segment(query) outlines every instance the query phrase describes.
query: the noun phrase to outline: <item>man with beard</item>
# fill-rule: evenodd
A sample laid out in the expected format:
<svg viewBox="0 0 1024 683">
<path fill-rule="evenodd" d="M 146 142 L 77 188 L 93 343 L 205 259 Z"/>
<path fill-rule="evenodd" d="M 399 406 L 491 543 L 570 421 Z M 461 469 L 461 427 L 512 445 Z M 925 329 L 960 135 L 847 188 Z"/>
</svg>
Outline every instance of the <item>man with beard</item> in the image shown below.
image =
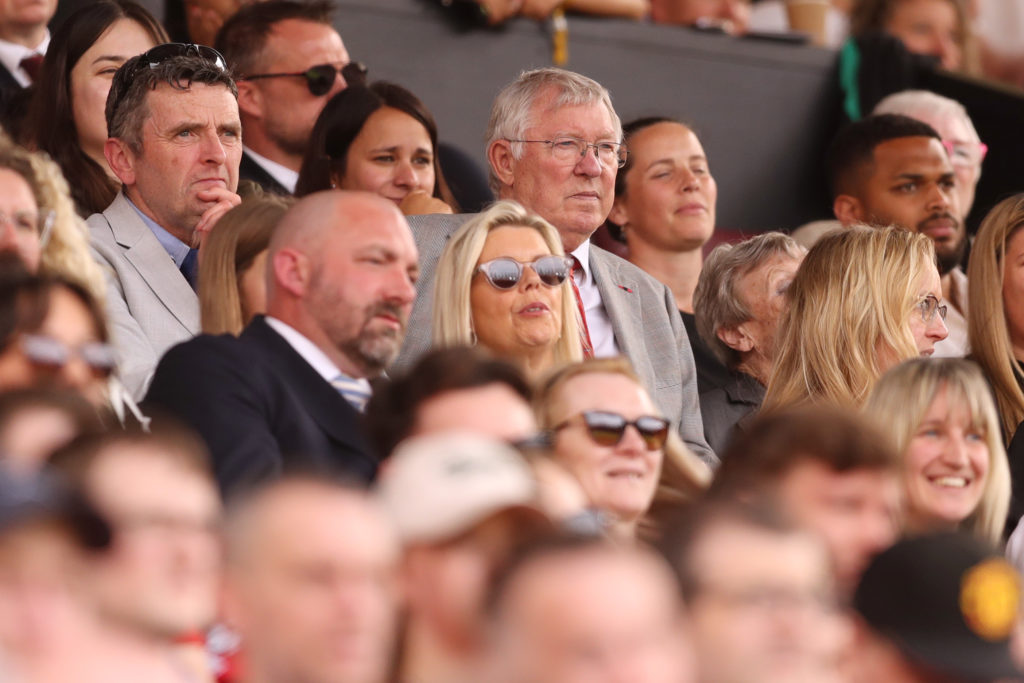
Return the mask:
<svg viewBox="0 0 1024 683">
<path fill-rule="evenodd" d="M 829 151 L 828 168 L 835 216 L 843 225 L 866 224 L 877 226 L 893 225 L 926 235 L 934 241 L 942 283 L 943 299 L 950 304 L 946 324 L 950 336 L 935 345 L 936 357 L 963 357 L 967 348 L 967 332 L 966 328 L 967 280 L 961 266 L 967 243 L 967 236 L 956 188 L 956 176 L 948 154 L 938 133 L 928 124 L 900 115 L 883 114 L 869 117 L 851 125 L 839 133 Z"/>
<path fill-rule="evenodd" d="M 352 64 L 342 40 L 331 24 L 332 3 L 322 0 L 302 2 L 294 0 L 272 0 L 245 6 L 225 22 L 217 35 L 216 47 L 224 55 L 236 77 L 239 93 L 238 103 L 245 144 L 240 166 L 240 178 L 254 181 L 268 191 L 280 194 L 293 194 L 311 131 L 326 101 L 349 85 L 345 77 L 361 76 Z"/>
<path fill-rule="evenodd" d="M 224 493 L 290 470 L 340 472 L 364 482 L 374 477 L 377 463 L 359 428 L 360 414 L 370 394 L 368 380 L 379 375 L 401 346 L 418 276 L 417 251 L 405 220 L 392 203 L 369 193 L 331 191 L 308 196 L 288 210 L 271 239 L 267 261 L 267 315 L 256 317 L 238 337 L 204 335 L 171 349 L 160 362 L 146 401 L 153 407 L 177 415 L 197 429 L 209 446 L 217 479 Z"/>
</svg>

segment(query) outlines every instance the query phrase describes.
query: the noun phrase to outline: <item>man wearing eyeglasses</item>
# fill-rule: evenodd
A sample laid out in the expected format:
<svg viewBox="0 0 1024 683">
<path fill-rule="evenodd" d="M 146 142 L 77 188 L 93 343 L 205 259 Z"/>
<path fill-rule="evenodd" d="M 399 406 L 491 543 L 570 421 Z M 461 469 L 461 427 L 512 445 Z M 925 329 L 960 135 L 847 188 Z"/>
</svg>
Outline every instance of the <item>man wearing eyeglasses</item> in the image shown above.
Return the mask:
<svg viewBox="0 0 1024 683">
<path fill-rule="evenodd" d="M 941 278 L 943 299 L 951 305 L 945 322 L 950 336 L 935 345 L 935 356 L 940 357 L 963 357 L 967 351 L 966 296 L 966 278 L 960 266 L 967 246 L 967 237 L 953 165 L 938 133 L 928 124 L 902 115 L 882 114 L 862 119 L 840 132 L 830 147 L 828 169 L 833 197 L 833 212 L 842 225 L 865 224 L 877 226 L 892 225 L 928 236 L 934 243 Z"/>
<path fill-rule="evenodd" d="M 302 2 L 291 0 L 271 0 L 244 7 L 224 24 L 217 36 L 216 47 L 224 54 L 238 80 L 240 113 L 245 139 L 245 145 L 240 172 L 242 178 L 254 181 L 268 191 L 280 194 L 292 194 L 314 124 L 328 99 L 346 87 L 346 78 L 356 77 L 341 38 L 331 25 L 330 16 L 333 5 L 325 0 Z"/>
<path fill-rule="evenodd" d="M 554 67 L 525 72 L 500 92 L 493 106 L 486 138 L 492 188 L 500 199 L 512 199 L 553 224 L 560 234 L 565 252 L 574 258 L 573 277 L 584 319 L 581 342 L 585 351 L 599 357 L 626 355 L 661 410 L 696 454 L 709 463 L 718 462 L 705 440 L 697 398 L 695 366 L 687 335 L 671 292 L 662 284 L 623 259 L 590 244 L 589 237 L 604 222 L 613 207 L 615 174 L 625 161 L 621 124 L 605 87 L 584 76 Z M 467 217 L 422 217 L 412 220 L 424 272 L 419 292 L 431 292 L 434 265 L 448 235 Z M 402 353 L 404 366 L 429 346 L 431 295 L 420 296 L 411 319 L 407 344 Z"/>
<path fill-rule="evenodd" d="M 136 398 L 141 398 L 158 359 L 171 345 L 192 337 L 200 330 L 199 306 L 196 293 L 199 239 L 229 210 L 240 202 L 236 191 L 241 150 L 241 130 L 236 99 L 238 93 L 221 56 L 209 47 L 166 43 L 124 63 L 115 75 L 105 108 L 109 134 L 104 153 L 113 172 L 122 183 L 122 190 L 107 209 L 88 218 L 93 253 L 110 274 L 108 308 L 115 345 L 119 353 L 122 380 Z"/>
</svg>

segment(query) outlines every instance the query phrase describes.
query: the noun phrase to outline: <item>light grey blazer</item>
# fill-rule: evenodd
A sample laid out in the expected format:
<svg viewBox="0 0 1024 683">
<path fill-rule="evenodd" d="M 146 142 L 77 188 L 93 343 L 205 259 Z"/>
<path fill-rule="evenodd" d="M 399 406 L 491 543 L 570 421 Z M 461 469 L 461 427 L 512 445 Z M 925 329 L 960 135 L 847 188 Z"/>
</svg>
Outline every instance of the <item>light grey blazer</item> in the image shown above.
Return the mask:
<svg viewBox="0 0 1024 683">
<path fill-rule="evenodd" d="M 621 258 L 592 245 L 590 249 L 590 265 L 611 323 L 618 348 L 630 361 L 657 404 L 679 429 L 680 434 L 694 453 L 711 466 L 717 466 L 718 460 L 705 440 L 697 392 L 696 370 L 686 331 L 670 290 L 645 272 Z M 402 372 L 430 347 L 435 269 L 441 253 L 452 233 L 474 214 L 409 216 L 409 221 L 419 252 L 420 277 L 417 283 L 417 294 L 401 353 L 392 367 L 392 372 Z"/>
<path fill-rule="evenodd" d="M 160 356 L 171 346 L 191 338 L 201 330 L 198 298 L 167 252 L 130 204 L 120 192 L 104 212 L 90 216 L 87 221 L 90 233 L 90 245 L 94 255 L 106 272 L 108 281 L 107 310 L 113 341 L 119 356 L 119 371 L 123 382 L 137 401 L 143 397 Z"/>
</svg>

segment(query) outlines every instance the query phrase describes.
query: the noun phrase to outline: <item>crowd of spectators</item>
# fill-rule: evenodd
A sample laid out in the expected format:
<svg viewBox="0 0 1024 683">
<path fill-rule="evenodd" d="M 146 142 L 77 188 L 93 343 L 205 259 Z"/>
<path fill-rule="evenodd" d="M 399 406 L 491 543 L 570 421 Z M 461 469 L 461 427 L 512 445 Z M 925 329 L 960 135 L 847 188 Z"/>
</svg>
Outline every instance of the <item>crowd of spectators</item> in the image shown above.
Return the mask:
<svg viewBox="0 0 1024 683">
<path fill-rule="evenodd" d="M 992 683 L 1024 679 L 1024 366 L 1024 192 L 993 207 L 972 239 L 965 225 L 987 150 L 961 104 L 926 91 L 897 92 L 839 131 L 824 156 L 834 220 L 800 237 L 773 231 L 713 247 L 719 188 L 695 128 L 665 115 L 621 122 L 607 89 L 590 77 L 554 66 L 525 70 L 497 92 L 483 138 L 487 170 L 442 142 L 436 120 L 409 85 L 369 79 L 369 66 L 351 60 L 326 0 L 185 1 L 184 27 L 193 42 L 170 43 L 164 25 L 132 0 L 94 0 L 69 16 L 50 39 L 55 0 L 0 4 L 0 534 L 0 682 L 299 683 Z M 993 3 L 952 0 L 819 0 L 830 30 L 860 51 L 891 39 L 951 70 L 1015 79 L 1017 54 L 979 30 Z M 579 12 L 683 24 L 731 34 L 771 31 L 786 8 L 770 0 L 464 0 L 485 24 Z M 623 257 L 597 245 L 594 234 L 608 237 Z"/>
</svg>

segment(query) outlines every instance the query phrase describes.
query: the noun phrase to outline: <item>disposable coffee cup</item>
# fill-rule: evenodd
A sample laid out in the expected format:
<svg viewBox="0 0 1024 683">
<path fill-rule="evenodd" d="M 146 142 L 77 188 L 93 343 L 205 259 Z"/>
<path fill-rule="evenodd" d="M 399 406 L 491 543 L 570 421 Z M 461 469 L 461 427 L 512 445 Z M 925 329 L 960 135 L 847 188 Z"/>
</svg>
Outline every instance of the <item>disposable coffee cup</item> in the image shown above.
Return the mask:
<svg viewBox="0 0 1024 683">
<path fill-rule="evenodd" d="M 830 5 L 829 0 L 787 0 L 786 5 L 787 13 L 790 29 L 810 35 L 813 43 L 818 46 L 824 46 L 826 37 L 826 17 Z"/>
</svg>

